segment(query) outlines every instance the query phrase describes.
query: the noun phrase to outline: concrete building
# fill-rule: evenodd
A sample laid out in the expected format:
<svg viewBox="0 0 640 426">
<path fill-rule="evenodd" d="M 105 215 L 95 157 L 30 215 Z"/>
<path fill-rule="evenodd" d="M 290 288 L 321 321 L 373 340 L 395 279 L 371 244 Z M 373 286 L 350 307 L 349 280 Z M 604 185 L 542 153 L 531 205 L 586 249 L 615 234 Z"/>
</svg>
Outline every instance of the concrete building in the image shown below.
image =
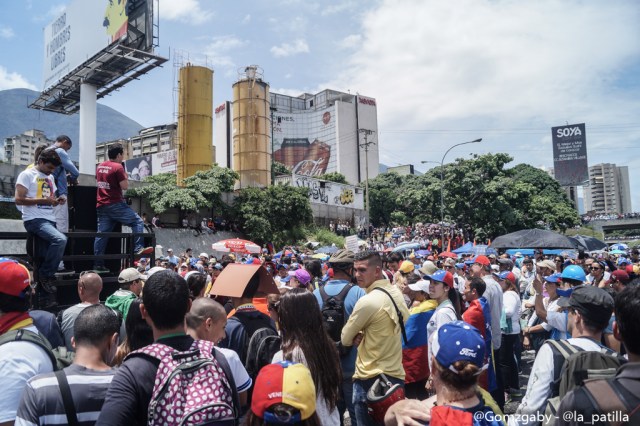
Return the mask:
<svg viewBox="0 0 640 426">
<path fill-rule="evenodd" d="M 4 158 L 7 163 L 14 165 L 25 166 L 33 163 L 35 150 L 38 145 L 43 144 L 49 145 L 54 143 L 54 140 L 48 139 L 42 130 L 32 129 L 21 134 L 5 138 L 4 145 Z"/>
<path fill-rule="evenodd" d="M 107 155 L 108 147 L 115 143 L 120 143 L 123 145 L 126 159 L 137 158 L 175 149 L 175 142 L 177 134 L 177 123 L 170 123 L 140 130 L 139 134 L 130 138 L 103 142 L 98 143 L 96 147 L 96 164 L 106 161 Z"/>
<path fill-rule="evenodd" d="M 327 89 L 316 94 L 304 93 L 296 97 L 270 92 L 270 113 L 268 117 L 271 122 L 270 145 L 269 149 L 272 159 L 285 165 L 293 174 L 314 177 L 327 173 L 336 172 L 343 174 L 351 185 L 365 181 L 368 173 L 369 180 L 375 178 L 379 172 L 379 165 L 377 115 L 377 101 L 372 98 Z M 232 121 L 234 104 L 226 101 L 215 109 L 215 118 L 214 145 L 216 149 L 216 162 L 221 166 L 235 169 L 233 137 L 238 130 Z"/>
<path fill-rule="evenodd" d="M 603 163 L 589 167 L 589 180 L 588 184 L 584 186 L 585 204 L 585 209 L 587 214 L 624 214 L 632 212 L 631 201 L 631 195 L 628 168 L 627 166 L 618 167 L 614 164 L 608 163 Z"/>
</svg>

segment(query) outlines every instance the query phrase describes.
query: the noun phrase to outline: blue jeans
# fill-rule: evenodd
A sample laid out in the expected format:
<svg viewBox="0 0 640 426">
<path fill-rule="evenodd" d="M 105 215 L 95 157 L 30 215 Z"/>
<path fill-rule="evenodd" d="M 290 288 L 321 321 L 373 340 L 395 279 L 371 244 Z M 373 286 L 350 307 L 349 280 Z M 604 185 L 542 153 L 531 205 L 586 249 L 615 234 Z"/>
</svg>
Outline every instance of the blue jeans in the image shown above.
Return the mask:
<svg viewBox="0 0 640 426">
<path fill-rule="evenodd" d="M 46 242 L 45 247 L 39 247 L 39 252 L 33 254 L 37 256 L 43 254 L 44 260 L 38 269 L 39 279 L 53 277 L 64 254 L 67 238 L 64 234 L 57 230 L 55 222 L 40 218 L 24 221 L 24 226 L 27 232 L 36 235 Z"/>
<path fill-rule="evenodd" d="M 97 208 L 97 229 L 98 233 L 103 232 L 112 232 L 117 223 L 123 224 L 132 228 L 132 232 L 137 233 L 143 233 L 144 227 L 142 219 L 124 202 L 117 203 Z M 94 255 L 99 256 L 104 254 L 109 237 L 102 237 L 98 236 L 95 240 L 94 245 Z M 137 252 L 143 248 L 143 237 L 136 237 L 134 240 L 134 251 Z M 104 265 L 104 261 L 100 259 L 95 259 L 95 265 L 100 266 Z"/>
<path fill-rule="evenodd" d="M 372 378 L 363 380 L 359 379 L 354 379 L 353 384 L 353 402 L 356 419 L 358 426 L 377 426 L 373 419 L 369 416 L 366 396 L 369 389 L 373 384 L 377 378 Z M 388 375 L 386 375 L 387 379 L 394 384 L 400 384 L 404 388 L 404 380 L 399 379 Z"/>
</svg>

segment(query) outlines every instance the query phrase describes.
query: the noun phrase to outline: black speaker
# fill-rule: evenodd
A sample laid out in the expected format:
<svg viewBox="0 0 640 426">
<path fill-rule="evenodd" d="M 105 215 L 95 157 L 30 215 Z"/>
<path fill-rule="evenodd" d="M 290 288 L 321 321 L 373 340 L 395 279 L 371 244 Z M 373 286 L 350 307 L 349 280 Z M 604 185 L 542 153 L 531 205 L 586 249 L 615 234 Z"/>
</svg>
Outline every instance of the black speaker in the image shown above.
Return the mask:
<svg viewBox="0 0 640 426">
<path fill-rule="evenodd" d="M 97 231 L 97 215 L 96 211 L 97 195 L 97 190 L 95 186 L 69 186 L 68 202 L 69 208 L 69 231 Z"/>
</svg>

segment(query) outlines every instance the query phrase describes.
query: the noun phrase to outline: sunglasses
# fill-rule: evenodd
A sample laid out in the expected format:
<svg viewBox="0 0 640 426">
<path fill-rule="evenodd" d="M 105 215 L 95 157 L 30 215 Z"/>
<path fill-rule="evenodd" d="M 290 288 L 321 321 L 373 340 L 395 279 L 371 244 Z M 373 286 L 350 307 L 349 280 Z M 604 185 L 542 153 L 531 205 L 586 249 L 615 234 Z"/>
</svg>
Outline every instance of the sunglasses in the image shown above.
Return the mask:
<svg viewBox="0 0 640 426">
<path fill-rule="evenodd" d="M 604 268 L 598 267 L 590 267 L 590 270 L 601 270 Z"/>
</svg>

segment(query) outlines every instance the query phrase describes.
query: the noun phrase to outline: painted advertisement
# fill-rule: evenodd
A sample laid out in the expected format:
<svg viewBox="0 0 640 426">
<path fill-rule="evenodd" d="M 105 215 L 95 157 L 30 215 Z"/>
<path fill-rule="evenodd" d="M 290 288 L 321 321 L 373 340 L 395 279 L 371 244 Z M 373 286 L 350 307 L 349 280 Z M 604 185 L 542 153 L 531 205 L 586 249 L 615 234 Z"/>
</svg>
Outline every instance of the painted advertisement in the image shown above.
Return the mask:
<svg viewBox="0 0 640 426">
<path fill-rule="evenodd" d="M 363 190 L 354 186 L 341 184 L 315 179 L 311 177 L 297 174 L 292 175 L 292 185 L 308 189 L 309 199 L 311 203 L 328 205 L 339 207 L 347 207 L 355 209 L 364 209 L 364 199 Z"/>
<path fill-rule="evenodd" d="M 319 176 L 323 174 L 337 171 L 336 134 L 336 124 L 335 109 L 332 107 L 322 110 L 291 113 L 274 113 L 273 118 L 273 154 L 274 160 L 283 164 L 296 175 Z"/>
<path fill-rule="evenodd" d="M 177 165 L 177 151 L 174 149 L 146 156 L 125 160 L 125 169 L 128 175 L 129 180 L 136 181 L 143 181 L 146 177 L 163 173 L 176 173 Z"/>
<path fill-rule="evenodd" d="M 581 185 L 589 179 L 588 167 L 585 123 L 554 127 L 552 127 L 553 154 L 554 162 L 554 171 L 555 179 L 559 182 L 561 186 L 572 186 Z"/>
<path fill-rule="evenodd" d="M 100 0 L 75 0 L 64 9 L 44 30 L 44 57 L 43 90 L 50 88 L 69 73 L 112 43 L 126 36 L 127 32 L 128 19 L 125 11 L 126 1 Z"/>
</svg>

